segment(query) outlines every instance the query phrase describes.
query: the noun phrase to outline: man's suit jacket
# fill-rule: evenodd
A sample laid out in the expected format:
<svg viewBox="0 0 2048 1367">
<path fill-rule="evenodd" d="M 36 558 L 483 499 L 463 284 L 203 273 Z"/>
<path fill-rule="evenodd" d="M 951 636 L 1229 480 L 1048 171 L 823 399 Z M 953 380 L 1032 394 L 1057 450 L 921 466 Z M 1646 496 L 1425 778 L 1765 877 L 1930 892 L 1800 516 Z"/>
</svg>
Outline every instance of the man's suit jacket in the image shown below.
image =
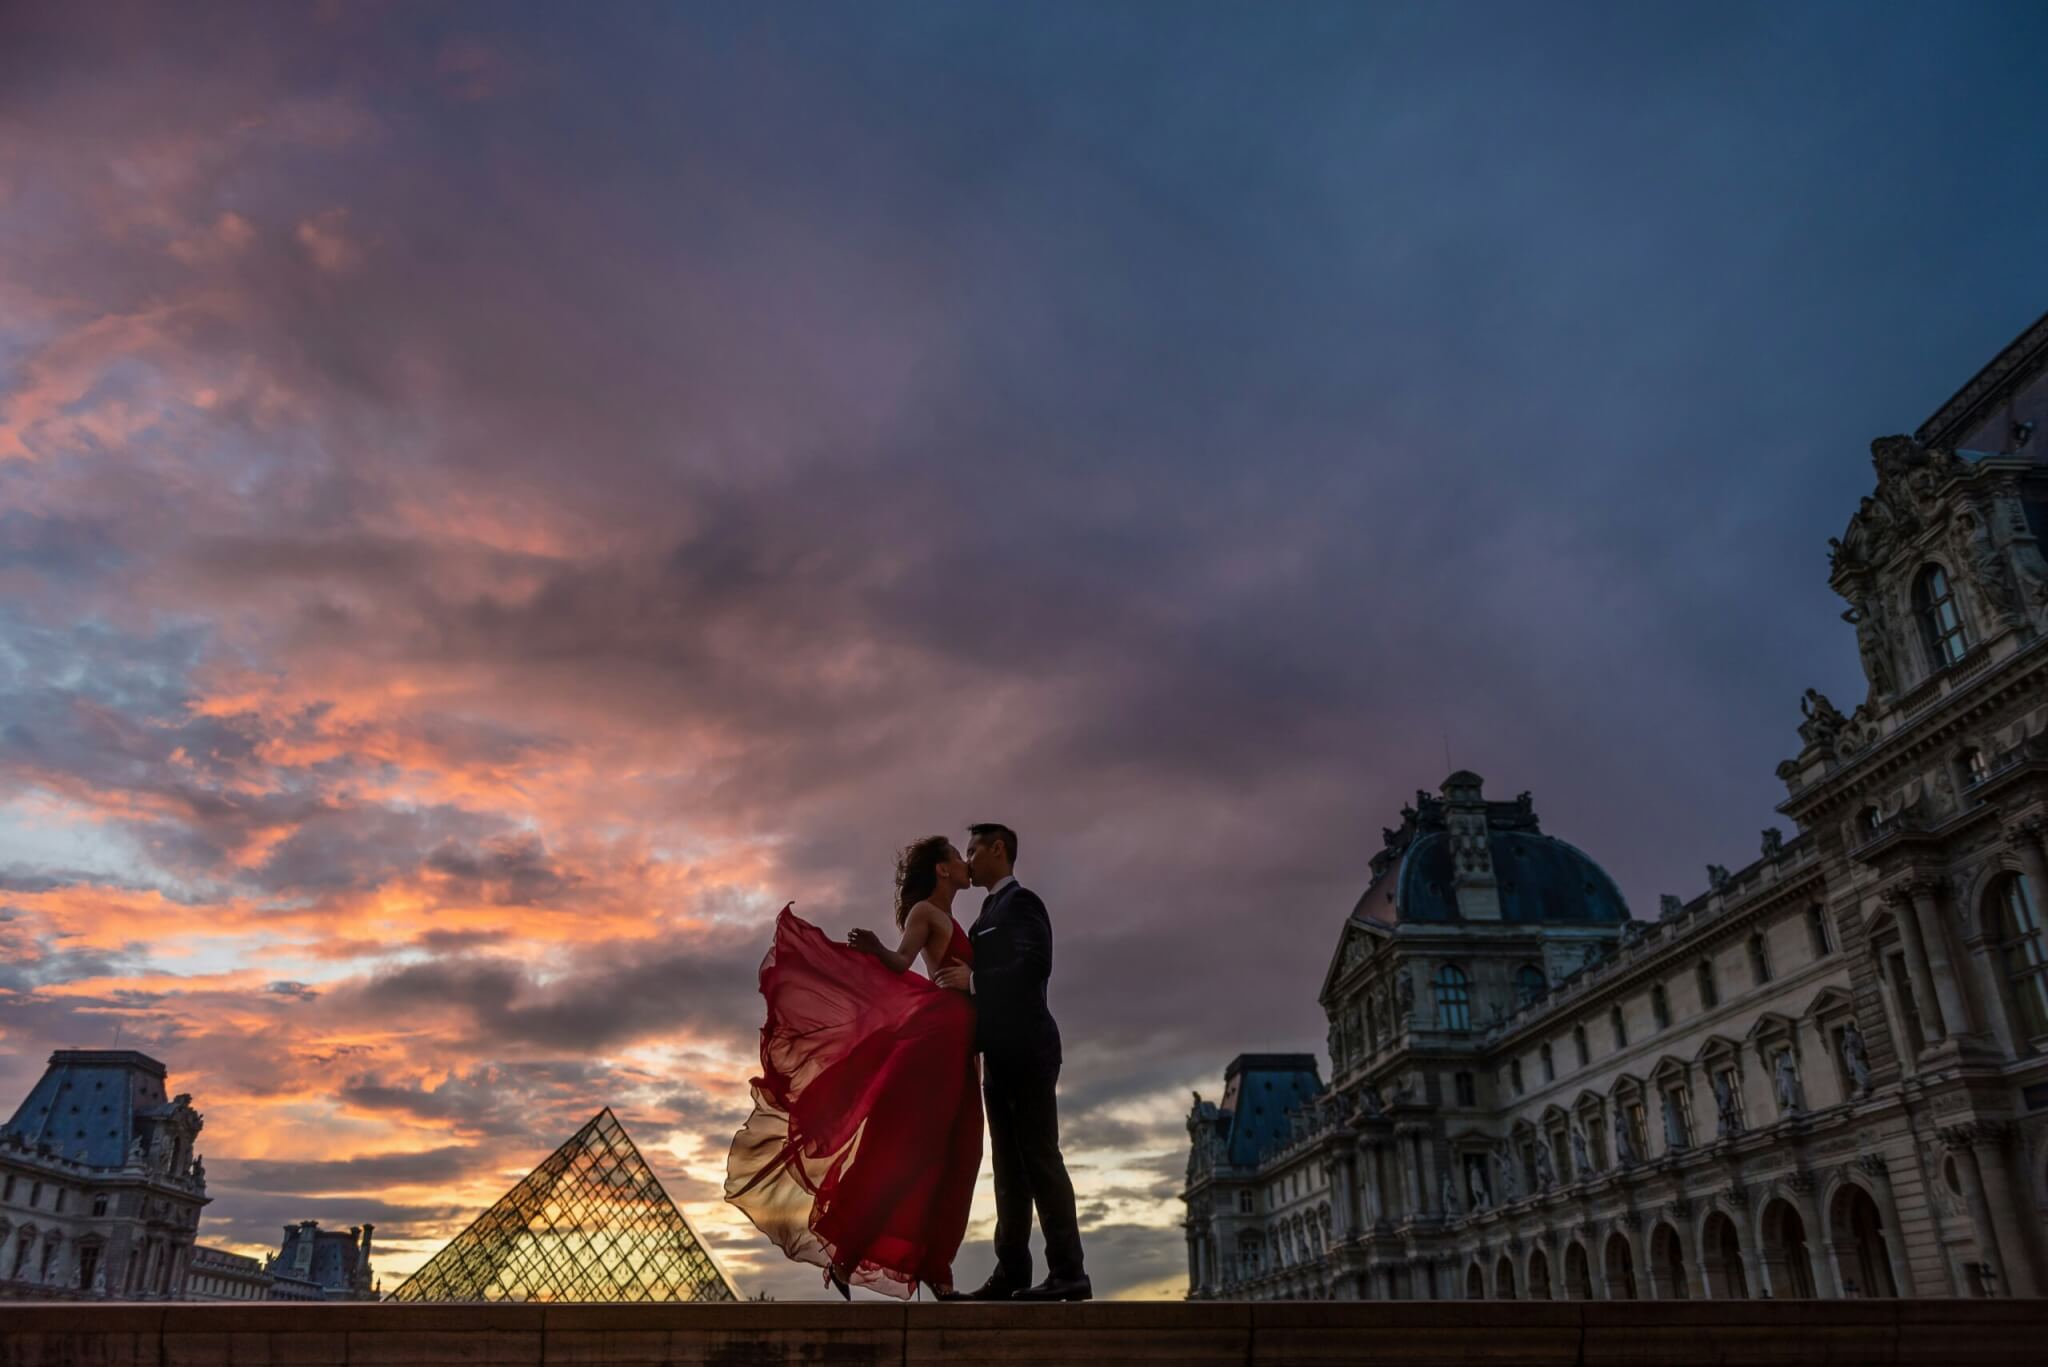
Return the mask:
<svg viewBox="0 0 2048 1367">
<path fill-rule="evenodd" d="M 978 1046 L 988 1060 L 1001 1064 L 1057 1068 L 1062 1060 L 1059 1029 L 1047 1006 L 1047 986 L 1051 970 L 1052 944 L 1049 916 L 1038 895 L 1013 882 L 986 899 L 969 933 L 974 953 L 973 977 Z"/>
</svg>

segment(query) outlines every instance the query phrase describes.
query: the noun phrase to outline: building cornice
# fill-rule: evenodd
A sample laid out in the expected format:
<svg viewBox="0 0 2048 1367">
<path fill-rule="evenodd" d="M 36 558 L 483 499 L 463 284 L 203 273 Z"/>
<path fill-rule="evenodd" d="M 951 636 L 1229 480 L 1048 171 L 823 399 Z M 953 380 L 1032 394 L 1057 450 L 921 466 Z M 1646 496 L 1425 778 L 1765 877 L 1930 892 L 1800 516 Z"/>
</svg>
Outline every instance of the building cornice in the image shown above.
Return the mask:
<svg viewBox="0 0 2048 1367">
<path fill-rule="evenodd" d="M 1990 361 L 1916 430 L 1914 440 L 1924 446 L 1951 447 L 1955 438 L 2007 393 L 2009 383 L 2048 361 L 2048 314 L 2044 314 Z"/>
</svg>

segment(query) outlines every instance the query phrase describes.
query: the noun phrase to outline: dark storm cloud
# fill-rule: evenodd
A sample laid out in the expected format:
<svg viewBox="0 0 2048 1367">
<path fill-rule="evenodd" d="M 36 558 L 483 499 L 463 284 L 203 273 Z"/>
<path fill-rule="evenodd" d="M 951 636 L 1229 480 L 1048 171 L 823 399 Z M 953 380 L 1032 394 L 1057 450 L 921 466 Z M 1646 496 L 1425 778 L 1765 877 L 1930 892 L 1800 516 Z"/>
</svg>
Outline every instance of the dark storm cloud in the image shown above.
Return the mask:
<svg viewBox="0 0 2048 1367">
<path fill-rule="evenodd" d="M 78 872 L 73 854 L 18 873 L 23 891 L 166 886 L 189 900 L 219 888 L 332 917 L 305 954 L 355 975 L 307 994 L 250 991 L 276 1039 L 180 1020 L 154 986 L 57 1005 L 20 989 L 3 1003 L 11 1036 L 48 1040 L 147 1005 L 158 1038 L 214 1048 L 263 1096 L 288 1093 L 300 1049 L 360 1113 L 502 1138 L 532 1097 L 554 1118 L 612 1076 L 515 1071 L 681 1033 L 741 1049 L 758 1020 L 759 905 L 791 897 L 821 922 L 880 924 L 895 845 L 992 816 L 1024 832 L 1023 874 L 1051 905 L 1073 1132 L 1172 1180 L 1174 1127 L 1120 1119 L 1134 1100 L 1216 1083 L 1233 1052 L 1320 1044 L 1314 988 L 1383 827 L 1414 790 L 1469 765 L 1611 869 L 1639 913 L 1756 847 L 1807 684 L 1858 697 L 1853 641 L 1825 584 L 1823 546 L 1868 484 L 1868 438 L 1913 426 L 2048 301 L 2037 238 L 2048 190 L 2022 173 L 2048 134 L 2032 62 L 2039 17 L 1882 5 L 1539 12 L 1523 7 L 945 5 L 710 11 L 505 6 L 322 10 L 11 7 L 0 21 L 0 281 L 0 352 L 0 778 L 126 833 L 119 876 Z M 1105 1216 L 1090 1252 L 1107 1288 L 1173 1274 L 1179 1241 Z M 746 1094 L 695 1078 L 677 1089 L 631 1079 L 664 1123 L 714 1138 Z M 475 1058 L 404 1059 L 306 1030 L 418 1021 Z M 567 948 L 535 930 L 597 909 L 660 931 L 636 942 L 608 923 Z M 388 889 L 408 895 L 397 934 L 362 910 Z M 414 924 L 454 905 L 486 907 L 502 924 Z M 45 959 L 60 981 L 122 965 Z"/>
</svg>

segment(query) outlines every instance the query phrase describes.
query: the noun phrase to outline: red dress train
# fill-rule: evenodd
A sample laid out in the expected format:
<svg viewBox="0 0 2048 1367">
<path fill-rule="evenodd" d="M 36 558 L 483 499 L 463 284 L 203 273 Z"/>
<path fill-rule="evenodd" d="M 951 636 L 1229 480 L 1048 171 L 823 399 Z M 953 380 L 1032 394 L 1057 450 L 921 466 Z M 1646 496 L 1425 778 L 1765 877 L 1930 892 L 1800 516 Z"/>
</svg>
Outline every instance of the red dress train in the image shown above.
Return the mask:
<svg viewBox="0 0 2048 1367">
<path fill-rule="evenodd" d="M 975 1011 L 965 995 L 937 987 L 918 972 L 893 973 L 879 959 L 833 940 L 785 907 L 777 918 L 773 945 L 761 965 L 759 982 L 768 1010 L 761 1036 L 762 1076 L 751 1080 L 755 1109 L 730 1148 L 725 1196 L 793 1260 L 849 1269 L 849 1282 L 905 1299 L 921 1284 L 949 1290 L 981 1160 L 983 1113 L 974 1047 Z M 955 920 L 944 961 L 972 966 L 972 947 Z"/>
</svg>

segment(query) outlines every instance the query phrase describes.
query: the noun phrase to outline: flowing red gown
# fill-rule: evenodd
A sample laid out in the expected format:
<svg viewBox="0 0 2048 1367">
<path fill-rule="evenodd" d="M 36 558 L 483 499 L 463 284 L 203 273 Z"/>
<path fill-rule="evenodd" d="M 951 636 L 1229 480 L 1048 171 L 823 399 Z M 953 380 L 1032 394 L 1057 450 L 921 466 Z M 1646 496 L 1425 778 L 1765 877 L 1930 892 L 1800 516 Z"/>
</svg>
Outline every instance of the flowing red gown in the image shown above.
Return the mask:
<svg viewBox="0 0 2048 1367">
<path fill-rule="evenodd" d="M 850 1269 L 849 1282 L 907 1299 L 920 1283 L 942 1291 L 952 1287 L 952 1262 L 963 1237 L 982 1152 L 983 1113 L 974 1047 L 975 1016 L 966 995 L 937 987 L 916 971 L 893 972 L 873 956 L 835 941 L 785 907 L 777 918 L 773 944 L 761 966 L 759 984 L 768 1007 L 760 1048 L 763 1076 L 751 1080 L 755 1109 L 730 1149 L 724 1195 L 793 1260 Z M 943 961 L 972 966 L 972 944 L 956 919 Z"/>
</svg>

